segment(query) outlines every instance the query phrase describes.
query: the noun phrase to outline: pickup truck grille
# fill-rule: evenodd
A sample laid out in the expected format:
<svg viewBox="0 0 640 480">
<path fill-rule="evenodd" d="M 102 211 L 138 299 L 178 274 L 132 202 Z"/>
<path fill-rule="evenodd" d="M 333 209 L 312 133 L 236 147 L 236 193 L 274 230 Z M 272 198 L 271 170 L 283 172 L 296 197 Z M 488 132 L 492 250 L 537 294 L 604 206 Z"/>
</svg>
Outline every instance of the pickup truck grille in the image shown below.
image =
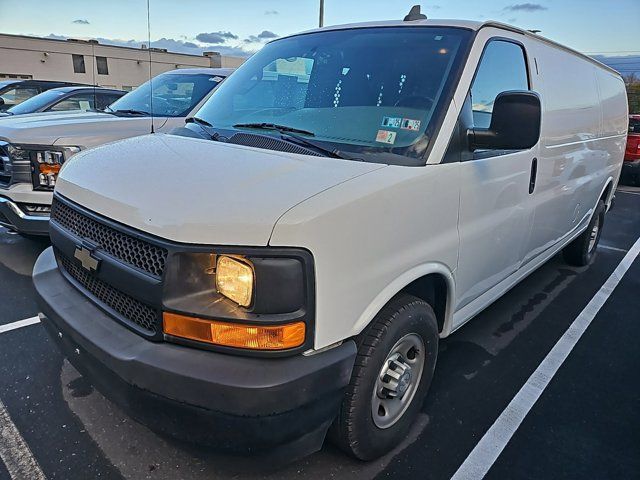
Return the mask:
<svg viewBox="0 0 640 480">
<path fill-rule="evenodd" d="M 28 160 L 11 160 L 8 151 L 8 143 L 0 140 L 0 187 L 7 187 L 13 184 L 20 183 L 32 183 L 31 162 Z"/>
<path fill-rule="evenodd" d="M 148 335 L 155 335 L 159 317 L 159 311 L 133 298 L 104 282 L 85 270 L 65 256 L 57 252 L 58 261 L 62 269 L 101 304 L 114 311 L 125 320 L 133 323 L 142 329 Z"/>
<path fill-rule="evenodd" d="M 0 186 L 7 186 L 10 184 L 12 175 L 11 172 L 11 164 L 6 146 L 5 142 L 0 142 Z"/>
<path fill-rule="evenodd" d="M 160 279 L 164 272 L 168 252 L 165 248 L 157 246 L 101 223 L 55 198 L 54 197 L 51 213 L 51 220 L 66 230 L 94 244 L 97 249 L 101 249 L 113 257 L 148 274 Z"/>
</svg>

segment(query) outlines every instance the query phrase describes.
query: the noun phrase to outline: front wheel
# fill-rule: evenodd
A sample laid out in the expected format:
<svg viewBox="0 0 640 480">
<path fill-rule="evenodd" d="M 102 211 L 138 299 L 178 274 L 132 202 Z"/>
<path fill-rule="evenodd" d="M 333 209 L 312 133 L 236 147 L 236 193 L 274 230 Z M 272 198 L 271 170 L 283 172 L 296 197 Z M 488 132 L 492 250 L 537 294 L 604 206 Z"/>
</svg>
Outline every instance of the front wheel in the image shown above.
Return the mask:
<svg viewBox="0 0 640 480">
<path fill-rule="evenodd" d="M 590 222 L 586 230 L 566 247 L 563 249 L 563 255 L 566 262 L 571 265 L 578 266 L 585 266 L 589 264 L 594 257 L 604 224 L 605 211 L 606 209 L 604 202 L 600 200 L 593 214 Z"/>
<path fill-rule="evenodd" d="M 390 451 L 404 439 L 419 411 L 433 377 L 438 347 L 438 329 L 436 317 L 431 306 L 419 298 L 405 294 L 400 294 L 390 301 L 379 313 L 370 325 L 357 339 L 358 351 L 350 383 L 346 390 L 339 414 L 331 428 L 330 439 L 347 453 L 361 460 L 372 460 Z"/>
</svg>

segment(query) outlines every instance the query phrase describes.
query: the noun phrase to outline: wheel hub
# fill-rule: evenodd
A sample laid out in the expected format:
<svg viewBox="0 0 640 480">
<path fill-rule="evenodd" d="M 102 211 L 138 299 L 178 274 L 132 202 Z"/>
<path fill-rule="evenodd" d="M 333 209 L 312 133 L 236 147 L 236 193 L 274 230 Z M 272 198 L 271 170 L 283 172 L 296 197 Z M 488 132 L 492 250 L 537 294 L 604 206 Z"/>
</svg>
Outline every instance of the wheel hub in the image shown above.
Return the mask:
<svg viewBox="0 0 640 480">
<path fill-rule="evenodd" d="M 411 384 L 412 374 L 411 366 L 403 359 L 399 353 L 397 353 L 387 360 L 387 366 L 382 371 L 380 377 L 380 384 L 379 394 L 380 398 L 402 398 Z"/>
<path fill-rule="evenodd" d="M 599 229 L 600 225 L 600 220 L 598 217 L 593 228 L 590 234 L 589 244 L 588 247 L 588 251 L 591 252 L 595 248 L 598 238 Z"/>
<path fill-rule="evenodd" d="M 410 333 L 399 339 L 391 349 L 380 370 L 372 392 L 371 408 L 372 418 L 376 426 L 382 429 L 389 428 L 397 422 L 411 404 L 421 379 L 425 363 L 425 348 L 423 340 L 418 334 Z"/>
</svg>

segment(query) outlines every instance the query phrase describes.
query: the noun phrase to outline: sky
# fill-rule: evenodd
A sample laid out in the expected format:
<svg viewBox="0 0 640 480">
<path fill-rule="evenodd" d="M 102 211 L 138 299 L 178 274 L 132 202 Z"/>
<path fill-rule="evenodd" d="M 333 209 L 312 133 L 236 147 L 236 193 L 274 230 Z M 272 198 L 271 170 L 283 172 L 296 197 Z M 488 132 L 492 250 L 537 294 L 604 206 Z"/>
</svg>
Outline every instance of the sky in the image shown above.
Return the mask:
<svg viewBox="0 0 640 480">
<path fill-rule="evenodd" d="M 524 28 L 541 30 L 541 34 L 584 53 L 616 57 L 609 60 L 624 71 L 640 69 L 640 42 L 637 35 L 640 22 L 640 0 L 546 0 L 527 2 L 504 0 L 436 0 L 432 2 L 421 2 L 423 12 L 430 18 L 448 18 L 478 20 L 498 20 Z M 149 0 L 152 46 L 180 52 L 197 54 L 210 49 L 224 54 L 246 56 L 256 51 L 267 41 L 273 38 L 317 27 L 319 0 Z M 147 0 L 0 0 L 0 32 L 61 38 L 98 38 L 101 42 L 135 46 L 147 42 Z M 417 0 L 325 0 L 325 25 L 377 20 L 401 19 Z"/>
</svg>

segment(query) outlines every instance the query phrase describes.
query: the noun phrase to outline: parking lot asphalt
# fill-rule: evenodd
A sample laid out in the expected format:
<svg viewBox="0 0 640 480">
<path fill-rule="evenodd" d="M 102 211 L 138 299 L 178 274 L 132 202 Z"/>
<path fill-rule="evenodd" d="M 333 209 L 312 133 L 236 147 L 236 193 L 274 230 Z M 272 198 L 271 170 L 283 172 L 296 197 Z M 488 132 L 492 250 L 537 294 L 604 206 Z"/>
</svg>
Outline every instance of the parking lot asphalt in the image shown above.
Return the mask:
<svg viewBox="0 0 640 480">
<path fill-rule="evenodd" d="M 452 476 L 569 327 L 613 272 L 640 235 L 640 188 L 624 187 L 617 191 L 615 208 L 608 213 L 596 259 L 589 267 L 577 268 L 564 265 L 561 255 L 555 257 L 443 343 L 432 387 L 421 414 L 406 440 L 387 456 L 371 463 L 355 462 L 327 444 L 319 453 L 281 468 L 262 464 L 259 460 L 224 456 L 159 436 L 126 417 L 87 382 L 61 356 L 39 323 L 0 333 L 0 435 L 2 439 L 2 406 L 46 478 L 74 479 L 97 478 L 167 479 L 322 478 L 407 478 L 446 479 Z M 610 296 L 490 469 L 486 479 L 592 478 L 639 478 L 640 468 L 640 351 L 636 346 L 640 333 L 640 260 L 638 256 Z M 0 327 L 35 316 L 38 312 L 30 277 L 33 262 L 48 243 L 29 240 L 0 229 Z M 10 471 L 0 460 L 0 479 L 12 478 Z"/>
</svg>

